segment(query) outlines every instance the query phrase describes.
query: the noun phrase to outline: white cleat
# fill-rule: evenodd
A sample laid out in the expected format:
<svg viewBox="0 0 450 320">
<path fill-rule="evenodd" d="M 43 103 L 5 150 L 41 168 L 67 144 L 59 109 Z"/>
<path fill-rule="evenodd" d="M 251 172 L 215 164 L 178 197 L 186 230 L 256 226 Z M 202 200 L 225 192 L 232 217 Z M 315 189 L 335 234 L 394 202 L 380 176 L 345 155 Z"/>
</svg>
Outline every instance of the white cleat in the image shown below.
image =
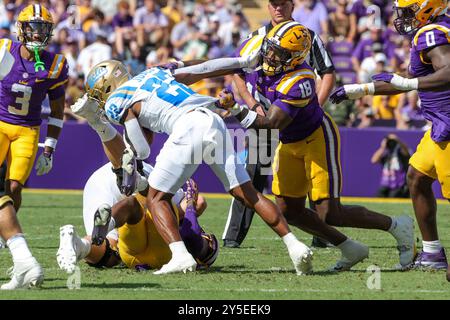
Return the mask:
<svg viewBox="0 0 450 320">
<path fill-rule="evenodd" d="M 33 257 L 26 260 L 16 263 L 12 271 L 11 276 L 11 281 L 7 283 L 2 285 L 0 289 L 4 290 L 27 289 L 33 287 L 39 287 L 42 283 L 44 279 L 43 271 L 41 267 L 34 257 Z"/>
<path fill-rule="evenodd" d="M 77 245 L 77 235 L 73 225 L 66 225 L 60 228 L 60 243 L 59 248 L 56 255 L 57 261 L 60 268 L 68 273 L 74 273 L 76 265 L 79 260 L 78 258 L 80 254 L 79 249 Z"/>
<path fill-rule="evenodd" d="M 397 248 L 399 252 L 399 256 L 400 264 L 396 267 L 399 269 L 407 269 L 413 265 L 416 254 L 417 253 L 416 248 L 414 236 L 414 220 L 410 217 L 406 215 L 397 217 L 391 219 L 396 219 L 394 220 L 395 226 L 391 233 L 397 241 Z"/>
<path fill-rule="evenodd" d="M 342 251 L 341 258 L 334 266 L 329 269 L 329 271 L 334 272 L 348 271 L 355 265 L 360 262 L 369 257 L 369 247 L 353 240 L 349 239 L 351 243 L 347 249 Z"/>
<path fill-rule="evenodd" d="M 311 273 L 313 269 L 312 264 L 312 259 L 313 253 L 311 249 L 307 246 L 298 240 L 298 244 L 294 247 L 292 247 L 287 251 L 289 251 L 289 255 L 294 265 L 297 275 L 305 275 Z"/>
<path fill-rule="evenodd" d="M 172 259 L 159 270 L 154 272 L 155 275 L 158 275 L 181 272 L 186 273 L 189 271 L 192 272 L 196 271 L 197 263 L 190 253 L 189 255 L 186 255 L 182 258 L 177 258 L 176 260 Z"/>
</svg>

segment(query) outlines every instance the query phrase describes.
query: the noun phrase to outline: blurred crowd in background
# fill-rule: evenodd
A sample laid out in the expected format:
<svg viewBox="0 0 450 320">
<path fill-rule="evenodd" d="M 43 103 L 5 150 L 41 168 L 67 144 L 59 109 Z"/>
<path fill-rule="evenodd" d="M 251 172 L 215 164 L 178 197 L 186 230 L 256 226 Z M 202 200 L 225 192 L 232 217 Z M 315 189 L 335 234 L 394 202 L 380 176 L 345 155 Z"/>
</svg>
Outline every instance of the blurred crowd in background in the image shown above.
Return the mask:
<svg viewBox="0 0 450 320">
<path fill-rule="evenodd" d="M 83 122 L 71 113 L 69 106 L 81 96 L 84 80 L 91 67 L 105 59 L 118 59 L 125 63 L 134 76 L 149 67 L 175 59 L 185 60 L 198 59 L 209 59 L 233 55 L 241 42 L 253 31 L 250 26 L 268 24 L 269 15 L 265 21 L 251 21 L 256 17 L 249 17 L 244 14 L 247 1 L 227 0 L 43 0 L 39 1 L 19 0 L 0 0 L 0 38 L 16 39 L 15 20 L 19 12 L 28 4 L 38 2 L 50 9 L 55 23 L 54 35 L 48 50 L 64 54 L 69 64 L 70 81 L 67 92 L 66 118 Z M 294 0 L 296 8 L 293 14 L 294 19 L 319 34 L 326 45 L 333 59 L 337 75 L 337 85 L 370 81 L 372 75 L 386 70 L 404 75 L 408 70 L 410 39 L 399 36 L 393 26 L 392 0 L 324 0 Z M 335 105 L 328 103 L 324 106 L 339 125 L 352 127 L 391 126 L 401 129 L 428 127 L 420 112 L 420 102 L 416 92 L 388 97 L 378 96 Z M 230 77 L 221 79 L 205 80 L 194 85 L 194 91 L 215 96 L 223 87 L 230 85 Z M 267 0 L 255 0 L 262 6 L 261 10 L 267 10 Z"/>
</svg>

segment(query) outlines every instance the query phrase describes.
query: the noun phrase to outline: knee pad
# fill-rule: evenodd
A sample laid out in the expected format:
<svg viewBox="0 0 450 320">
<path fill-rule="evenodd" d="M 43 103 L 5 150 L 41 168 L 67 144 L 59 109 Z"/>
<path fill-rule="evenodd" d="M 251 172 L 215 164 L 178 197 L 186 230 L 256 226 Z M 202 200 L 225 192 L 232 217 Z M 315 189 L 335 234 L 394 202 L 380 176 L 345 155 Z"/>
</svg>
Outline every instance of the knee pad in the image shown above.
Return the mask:
<svg viewBox="0 0 450 320">
<path fill-rule="evenodd" d="M 197 258 L 198 267 L 196 268 L 201 269 L 206 269 L 210 267 L 216 260 L 218 256 L 219 252 L 219 244 L 214 234 L 202 233 L 202 238 L 203 238 L 208 241 L 208 243 L 209 249 L 207 254 L 201 259 Z"/>
<path fill-rule="evenodd" d="M 0 208 L 2 208 L 9 203 L 9 204 L 14 205 L 14 203 L 13 199 L 9 196 L 8 195 L 0 194 Z"/>
<path fill-rule="evenodd" d="M 96 263 L 95 264 L 87 262 L 88 265 L 92 267 L 98 268 L 102 268 L 107 267 L 107 263 L 112 256 L 113 256 L 120 260 L 120 256 L 117 250 L 112 249 L 110 243 L 108 239 L 106 238 L 105 240 L 106 248 L 105 252 L 102 258 Z"/>
</svg>

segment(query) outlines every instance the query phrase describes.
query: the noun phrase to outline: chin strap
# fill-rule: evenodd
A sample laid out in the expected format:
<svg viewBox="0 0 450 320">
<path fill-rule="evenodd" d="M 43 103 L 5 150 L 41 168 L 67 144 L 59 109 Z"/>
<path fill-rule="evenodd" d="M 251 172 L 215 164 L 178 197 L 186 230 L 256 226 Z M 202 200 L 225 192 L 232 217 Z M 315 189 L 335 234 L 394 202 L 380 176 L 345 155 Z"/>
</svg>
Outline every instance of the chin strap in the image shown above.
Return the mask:
<svg viewBox="0 0 450 320">
<path fill-rule="evenodd" d="M 41 60 L 39 54 L 39 50 L 36 46 L 34 49 L 35 59 L 36 61 L 34 65 L 35 69 L 35 72 L 41 71 L 45 71 L 45 66 L 43 62 Z"/>
</svg>

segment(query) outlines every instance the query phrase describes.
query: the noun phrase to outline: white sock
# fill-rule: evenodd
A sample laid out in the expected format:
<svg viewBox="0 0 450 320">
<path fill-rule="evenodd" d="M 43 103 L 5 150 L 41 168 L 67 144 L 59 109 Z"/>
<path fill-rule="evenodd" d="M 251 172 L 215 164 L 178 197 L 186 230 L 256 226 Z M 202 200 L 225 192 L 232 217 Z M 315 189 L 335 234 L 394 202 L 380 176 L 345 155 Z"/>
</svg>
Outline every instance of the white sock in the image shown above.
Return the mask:
<svg viewBox="0 0 450 320">
<path fill-rule="evenodd" d="M 177 256 L 179 256 L 189 254 L 190 256 L 190 253 L 188 252 L 186 247 L 183 241 L 176 241 L 178 242 L 173 242 L 169 244 L 169 247 L 172 253 L 172 258 L 174 258 Z"/>
<path fill-rule="evenodd" d="M 79 255 L 78 259 L 80 260 L 86 258 L 84 257 L 88 256 L 91 250 L 91 243 L 88 239 L 82 238 L 78 238 L 78 245 L 80 249 Z"/>
<path fill-rule="evenodd" d="M 353 240 L 352 240 L 349 238 L 348 237 L 345 241 L 338 245 L 336 246 L 342 251 L 340 252 L 344 252 L 350 250 L 351 250 L 353 244 Z"/>
<path fill-rule="evenodd" d="M 33 257 L 29 249 L 26 241 L 23 234 L 17 234 L 7 240 L 7 246 L 8 246 L 12 256 L 14 263 L 15 261 L 28 259 Z"/>
<path fill-rule="evenodd" d="M 289 249 L 294 246 L 298 244 L 299 240 L 296 237 L 291 231 L 290 233 L 289 233 L 282 237 L 282 239 L 288 249 Z"/>
<path fill-rule="evenodd" d="M 422 241 L 423 247 L 423 251 L 429 253 L 439 253 L 442 248 L 442 246 L 439 240 L 434 240 L 436 241 Z"/>
</svg>

